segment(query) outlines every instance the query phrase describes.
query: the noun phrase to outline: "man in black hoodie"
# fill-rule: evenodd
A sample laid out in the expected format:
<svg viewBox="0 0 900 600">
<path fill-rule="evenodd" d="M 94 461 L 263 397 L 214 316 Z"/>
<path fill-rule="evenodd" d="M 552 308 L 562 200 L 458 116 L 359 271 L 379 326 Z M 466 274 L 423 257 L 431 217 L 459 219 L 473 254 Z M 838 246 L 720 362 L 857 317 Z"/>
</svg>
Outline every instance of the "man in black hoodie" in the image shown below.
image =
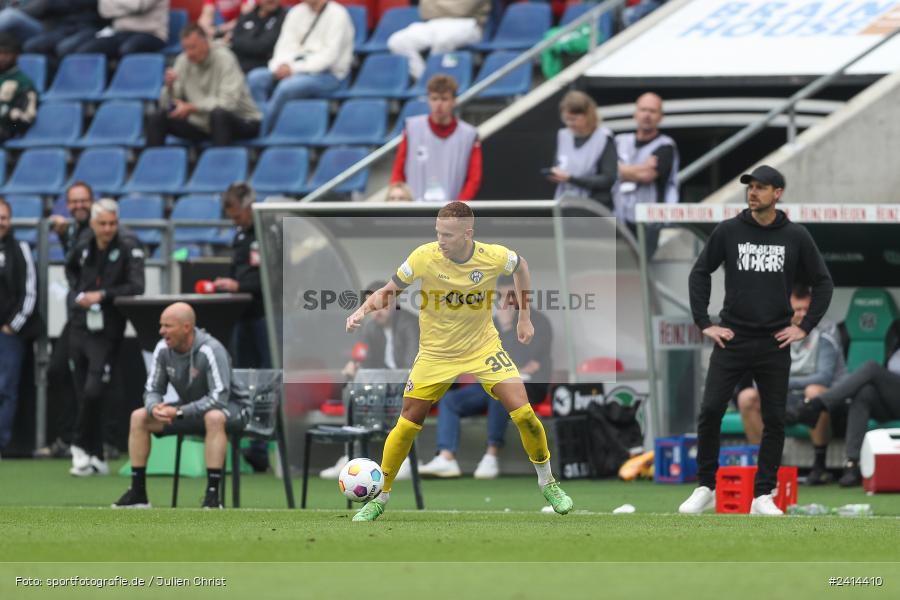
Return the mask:
<svg viewBox="0 0 900 600">
<path fill-rule="evenodd" d="M 714 341 L 698 423 L 698 466 L 699 486 L 679 508 L 680 513 L 701 513 L 714 507 L 721 421 L 734 388 L 744 374 L 751 373 L 759 389 L 764 430 L 760 448 L 751 514 L 782 515 L 772 500 L 784 443 L 785 410 L 791 361 L 790 344 L 805 338 L 825 314 L 831 299 L 833 283 L 817 247 L 806 229 L 791 222 L 784 212 L 774 209 L 785 188 L 784 176 L 774 168 L 763 165 L 739 179 L 747 188 L 748 207 L 736 217 L 722 222 L 713 231 L 690 273 L 689 282 L 690 303 L 694 321 L 706 336 Z M 713 325 L 708 314 L 712 272 L 725 263 L 725 295 L 720 325 Z M 797 280 L 812 286 L 812 299 L 808 312 L 799 325 L 791 325 L 790 291 Z"/>
</svg>

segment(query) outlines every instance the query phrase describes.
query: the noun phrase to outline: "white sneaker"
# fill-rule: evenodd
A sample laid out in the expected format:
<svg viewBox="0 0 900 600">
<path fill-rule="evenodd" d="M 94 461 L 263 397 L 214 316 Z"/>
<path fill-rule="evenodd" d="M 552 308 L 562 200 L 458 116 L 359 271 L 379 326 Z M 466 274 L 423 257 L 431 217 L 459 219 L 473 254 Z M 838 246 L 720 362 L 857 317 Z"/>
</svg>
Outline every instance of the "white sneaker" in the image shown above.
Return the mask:
<svg viewBox="0 0 900 600">
<path fill-rule="evenodd" d="M 403 462 L 400 467 L 395 477 L 395 481 L 398 480 L 410 480 L 412 477 L 412 475 L 409 456 Z"/>
<path fill-rule="evenodd" d="M 348 456 L 342 455 L 338 460 L 334 466 L 325 469 L 320 472 L 320 477 L 324 479 L 337 480 L 343 467 L 346 465 L 349 460 Z"/>
<path fill-rule="evenodd" d="M 72 458 L 72 470 L 81 470 L 86 469 L 89 465 L 90 457 L 85 450 L 73 444 L 70 447 Z"/>
<path fill-rule="evenodd" d="M 461 472 L 458 463 L 455 459 L 449 460 L 438 454 L 431 461 L 426 464 L 419 466 L 419 474 L 425 477 L 452 478 L 461 477 Z"/>
<path fill-rule="evenodd" d="M 473 475 L 475 479 L 485 480 L 490 479 L 496 479 L 499 475 L 499 463 L 498 459 L 495 455 L 485 454 L 479 462 Z"/>
<path fill-rule="evenodd" d="M 699 486 L 693 492 L 690 497 L 681 504 L 679 508 L 679 513 L 686 514 L 699 514 L 715 508 L 715 493 L 709 488 L 705 486 Z"/>
<path fill-rule="evenodd" d="M 773 499 L 773 495 L 769 494 L 760 496 L 754 499 L 751 504 L 750 513 L 751 515 L 774 516 L 779 516 L 784 514 L 782 510 L 776 506 Z"/>
<path fill-rule="evenodd" d="M 90 456 L 88 460 L 88 465 L 82 468 L 72 467 L 69 471 L 71 475 L 79 477 L 87 477 L 99 475 L 109 475 L 109 467 L 107 462 L 95 456 Z"/>
</svg>

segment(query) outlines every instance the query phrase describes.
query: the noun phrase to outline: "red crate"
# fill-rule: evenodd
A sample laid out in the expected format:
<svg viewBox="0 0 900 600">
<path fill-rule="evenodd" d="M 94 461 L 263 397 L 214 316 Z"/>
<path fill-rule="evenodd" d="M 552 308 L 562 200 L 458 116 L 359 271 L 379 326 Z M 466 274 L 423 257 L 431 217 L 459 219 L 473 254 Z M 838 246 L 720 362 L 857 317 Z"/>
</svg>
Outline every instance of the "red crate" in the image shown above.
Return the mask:
<svg viewBox="0 0 900 600">
<path fill-rule="evenodd" d="M 749 467 L 730 466 L 718 468 L 716 482 L 716 513 L 749 513 L 753 497 L 754 480 L 756 475 L 757 467 Z M 779 467 L 778 474 L 777 492 L 774 498 L 774 502 L 781 510 L 786 512 L 787 507 L 797 503 L 797 467 Z"/>
</svg>

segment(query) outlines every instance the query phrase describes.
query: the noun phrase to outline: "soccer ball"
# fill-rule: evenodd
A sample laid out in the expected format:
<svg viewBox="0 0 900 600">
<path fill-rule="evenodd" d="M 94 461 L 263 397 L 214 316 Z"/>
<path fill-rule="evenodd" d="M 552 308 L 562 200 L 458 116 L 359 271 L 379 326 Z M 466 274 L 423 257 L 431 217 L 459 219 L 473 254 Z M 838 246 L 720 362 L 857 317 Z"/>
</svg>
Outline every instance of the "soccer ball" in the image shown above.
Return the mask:
<svg viewBox="0 0 900 600">
<path fill-rule="evenodd" d="M 384 476 L 380 466 L 372 460 L 365 458 L 356 458 L 348 462 L 341 471 L 338 480 L 339 489 L 344 496 L 353 502 L 367 502 L 376 496 L 382 491 Z"/>
</svg>

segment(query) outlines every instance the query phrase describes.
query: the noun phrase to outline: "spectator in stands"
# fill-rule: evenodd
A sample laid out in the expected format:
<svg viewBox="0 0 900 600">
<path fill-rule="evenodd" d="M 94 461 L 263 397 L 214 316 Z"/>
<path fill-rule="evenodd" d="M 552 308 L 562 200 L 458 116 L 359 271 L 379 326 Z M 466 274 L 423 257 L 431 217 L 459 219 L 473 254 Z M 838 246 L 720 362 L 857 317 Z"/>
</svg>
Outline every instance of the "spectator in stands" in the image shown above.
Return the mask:
<svg viewBox="0 0 900 600">
<path fill-rule="evenodd" d="M 611 190 L 617 178 L 618 160 L 613 134 L 608 128 L 600 127 L 598 109 L 593 98 L 581 91 L 569 91 L 560 102 L 560 116 L 566 127 L 558 131 L 557 138 L 556 161 L 548 177 L 552 182 L 557 183 L 555 198 L 570 197 L 593 198 L 611 210 L 613 208 Z"/>
<path fill-rule="evenodd" d="M 43 32 L 44 28 L 42 20 L 46 6 L 41 0 L 37 2 L 26 0 L 17 5 L 10 3 L 3 3 L 3 7 L 0 11 L 0 32 L 10 33 L 16 36 L 22 44 L 28 39 Z"/>
<path fill-rule="evenodd" d="M 268 131 L 271 124 L 275 123 L 285 103 L 290 100 L 313 97 L 326 97 L 336 90 L 349 75 L 353 57 L 354 28 L 348 12 L 340 3 L 324 0 L 304 0 L 287 13 L 271 59 L 268 63 L 268 68 L 256 68 L 248 74 L 248 81 L 254 98 L 261 107 L 269 98 L 266 114 L 264 131 Z"/>
<path fill-rule="evenodd" d="M 52 58 L 60 57 L 71 52 L 79 45 L 92 37 L 94 33 L 102 24 L 97 9 L 97 0 L 33 0 L 19 4 L 18 8 L 6 8 L 0 11 L 0 30 L 16 35 L 21 42 L 24 52 L 45 54 Z"/>
<path fill-rule="evenodd" d="M 76 245 L 83 241 L 92 234 L 90 226 L 90 213 L 94 198 L 93 191 L 90 185 L 83 181 L 77 181 L 69 185 L 66 191 L 66 206 L 71 219 L 68 219 L 62 215 L 55 214 L 50 217 L 52 230 L 56 233 L 66 255 Z"/>
<path fill-rule="evenodd" d="M 387 202 L 409 202 L 413 201 L 413 197 L 412 192 L 408 185 L 402 182 L 397 182 L 389 184 L 385 200 Z"/>
<path fill-rule="evenodd" d="M 256 68 L 262 68 L 266 67 L 273 54 L 275 45 L 279 36 L 287 10 L 279 5 L 279 0 L 260 0 L 253 10 L 242 15 L 232 31 L 230 43 L 232 49 L 238 59 L 242 69 L 246 73 Z"/>
<path fill-rule="evenodd" d="M 17 63 L 20 50 L 19 40 L 12 34 L 0 32 L 0 91 L 0 143 L 4 143 L 8 139 L 22 136 L 33 123 L 36 117 L 38 97 L 33 83 L 27 75 L 22 72 Z"/>
<path fill-rule="evenodd" d="M 237 59 L 230 49 L 218 42 L 210 43 L 200 25 L 187 25 L 181 34 L 182 52 L 176 59 L 173 67 L 166 70 L 159 109 L 149 115 L 147 126 L 147 146 L 164 145 L 167 133 L 193 141 L 211 140 L 214 146 L 228 146 L 234 139 L 251 139 L 259 133 L 261 115 L 253 101 Z"/>
<path fill-rule="evenodd" d="M 225 37 L 234 30 L 241 16 L 250 12 L 257 3 L 252 0 L 204 0 L 201 12 L 197 22 L 204 30 L 209 38 Z M 216 12 L 222 17 L 222 23 L 216 25 Z"/>
<path fill-rule="evenodd" d="M 28 340 L 38 332 L 39 324 L 36 308 L 37 292 L 37 276 L 30 248 L 26 242 L 16 240 L 11 227 L 12 210 L 6 199 L 0 198 L 0 325 L 0 402 L 0 453 L 10 443 L 17 406 L 20 378 Z"/>
<path fill-rule="evenodd" d="M 430 113 L 407 119 L 392 171 L 390 183 L 405 182 L 411 188 L 414 200 L 418 202 L 447 202 L 456 200 L 467 201 L 474 198 L 480 186 L 482 175 L 482 161 L 481 146 L 475 127 L 455 117 L 454 110 L 458 86 L 454 78 L 445 74 L 437 74 L 430 79 L 427 85 L 428 100 Z"/>
<path fill-rule="evenodd" d="M 495 479 L 500 473 L 498 454 L 503 446 L 509 415 L 501 403 L 490 396 L 481 385 L 473 384 L 451 390 L 441 400 L 438 414 L 437 437 L 438 454 L 428 463 L 419 467 L 419 472 L 424 476 L 447 478 L 462 476 L 456 457 L 460 435 L 460 418 L 487 413 L 487 427 L 488 431 L 487 448 L 474 473 L 475 479 Z M 519 342 L 516 329 L 518 308 L 513 277 L 501 276 L 497 281 L 497 298 L 494 323 L 500 336 L 501 343 L 519 369 L 529 400 L 533 404 L 542 402 L 547 394 L 551 367 L 552 327 L 547 317 L 532 307 L 531 317 L 534 328 L 534 338 L 528 346 Z"/>
<path fill-rule="evenodd" d="M 387 43 L 391 52 L 407 57 L 410 75 L 417 80 L 422 76 L 425 70 L 425 62 L 421 53 L 428 51 L 433 54 L 446 53 L 481 41 L 484 27 L 491 9 L 491 0 L 420 0 L 419 5 L 419 12 L 423 22 L 414 23 L 390 36 Z"/>
<path fill-rule="evenodd" d="M 169 0 L 98 0 L 99 16 L 111 20 L 111 24 L 97 32 L 93 38 L 77 46 L 75 52 L 84 53 L 101 53 L 112 59 L 132 53 L 159 52 L 164 48 L 168 39 Z"/>
<path fill-rule="evenodd" d="M 160 318 L 160 334 L 162 338 L 155 350 L 145 389 L 144 406 L 132 412 L 129 435 L 129 453 L 132 471 L 131 487 L 111 506 L 115 508 L 150 508 L 146 490 L 146 467 L 151 448 L 151 433 L 170 433 L 195 432 L 201 425 L 205 432 L 205 451 L 208 479 L 202 508 L 222 509 L 220 494 L 227 444 L 226 431 L 245 426 L 246 418 L 241 406 L 233 399 L 231 363 L 228 354 L 221 343 L 203 330 L 196 327 L 196 317 L 190 305 L 179 302 L 166 307 Z M 162 400 L 170 383 L 179 397 L 177 404 L 167 404 Z"/>
<path fill-rule="evenodd" d="M 103 405 L 105 390 L 111 380 L 113 367 L 124 333 L 127 320 L 112 303 L 117 296 L 139 295 L 144 293 L 144 252 L 134 238 L 120 234 L 118 220 L 118 204 L 112 199 L 102 199 L 92 204 L 90 225 L 94 235 L 71 251 L 66 260 L 65 270 L 69 288 L 67 303 L 70 313 L 69 364 L 74 382 L 79 408 L 75 434 L 71 448 L 73 466 L 69 472 L 76 476 L 106 475 L 109 471 L 105 458 L 101 430 L 105 411 Z"/>
<path fill-rule="evenodd" d="M 811 330 L 806 338 L 791 345 L 791 372 L 788 381 L 787 414 L 794 412 L 803 404 L 805 398 L 813 398 L 823 393 L 846 372 L 843 352 L 836 325 L 824 318 Z M 814 449 L 814 465 L 807 478 L 807 484 L 818 485 L 827 483 L 832 479 L 826 467 L 826 453 L 831 431 L 831 422 L 828 413 L 822 412 L 809 433 Z M 756 387 L 750 386 L 738 392 L 737 401 L 746 437 L 751 444 L 761 444 L 763 429 L 760 396 Z M 793 311 L 792 324 L 799 326 L 808 311 L 811 301 L 810 287 L 803 284 L 795 284 L 790 300 Z"/>
</svg>

